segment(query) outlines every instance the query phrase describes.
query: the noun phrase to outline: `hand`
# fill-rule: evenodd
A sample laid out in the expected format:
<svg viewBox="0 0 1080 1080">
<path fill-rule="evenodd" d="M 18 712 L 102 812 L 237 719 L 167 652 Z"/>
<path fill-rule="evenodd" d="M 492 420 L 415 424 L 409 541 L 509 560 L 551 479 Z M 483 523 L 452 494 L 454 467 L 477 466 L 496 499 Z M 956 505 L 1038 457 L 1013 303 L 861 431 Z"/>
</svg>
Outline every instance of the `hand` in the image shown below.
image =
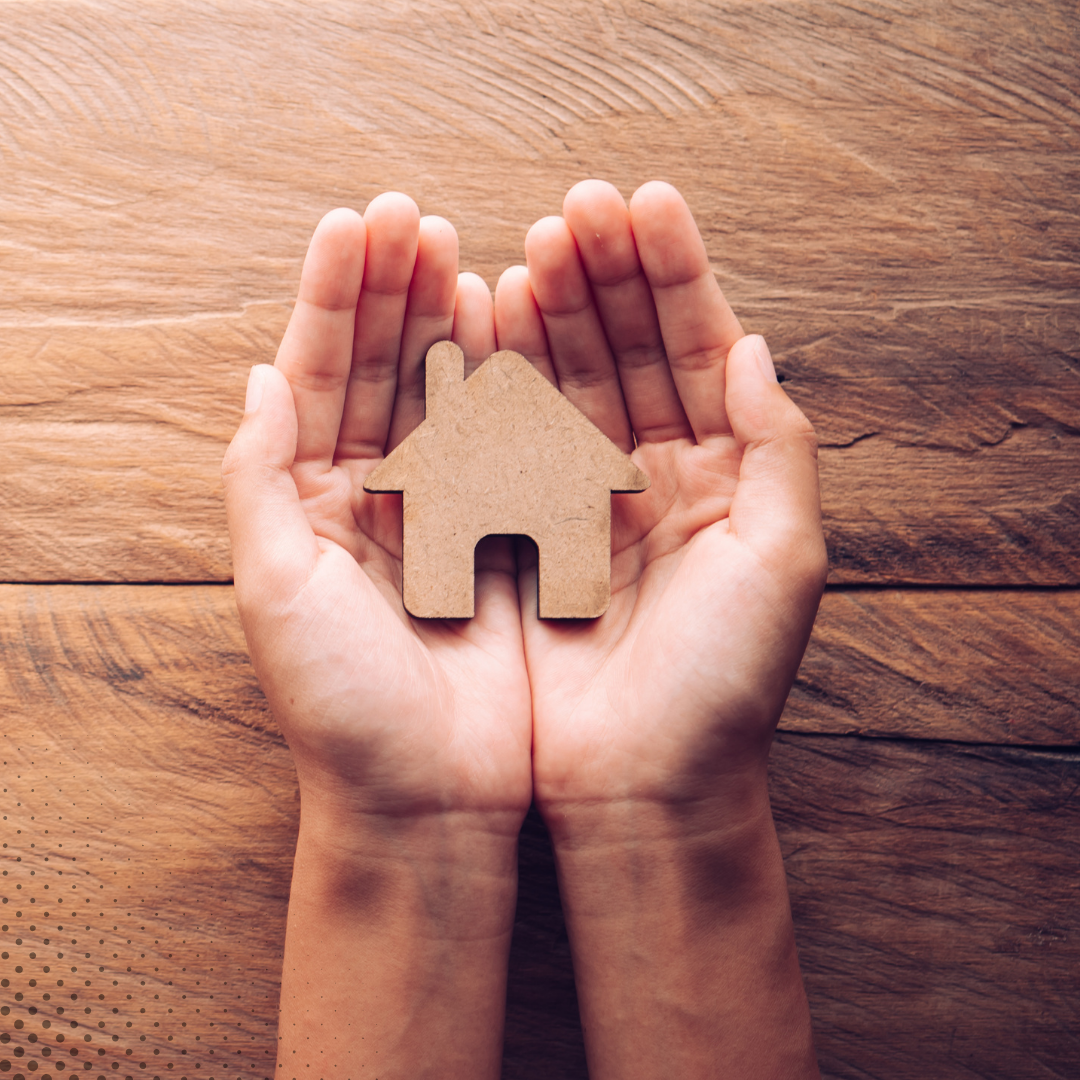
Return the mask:
<svg viewBox="0 0 1080 1080">
<path fill-rule="evenodd" d="M 536 566 L 521 579 L 525 649 L 532 688 L 534 796 L 553 836 L 593 1076 L 815 1075 L 804 995 L 798 975 L 783 872 L 768 805 L 766 766 L 771 738 L 810 632 L 826 573 L 813 429 L 777 383 L 765 341 L 744 335 L 716 282 L 700 237 L 684 200 L 668 184 L 647 184 L 626 204 L 612 186 L 589 180 L 569 191 L 562 217 L 538 221 L 525 241 L 528 266 L 504 273 L 495 297 L 498 347 L 520 350 L 652 478 L 647 493 L 612 496 L 612 598 L 608 613 L 594 622 L 540 622 L 536 617 Z"/>
<path fill-rule="evenodd" d="M 275 364 L 252 369 L 246 415 L 222 466 L 234 557 L 236 597 L 257 675 L 295 757 L 301 792 L 301 826 L 288 928 L 282 1002 L 282 1067 L 339 1067 L 351 1076 L 369 1062 L 410 1075 L 498 1075 L 506 962 L 514 911 L 517 833 L 531 798 L 531 713 L 512 551 L 504 541 L 478 551 L 475 619 L 443 622 L 413 620 L 401 603 L 401 496 L 365 494 L 363 479 L 424 416 L 423 357 L 431 343 L 450 337 L 462 347 L 471 368 L 495 349 L 490 292 L 479 278 L 457 274 L 457 237 L 447 221 L 426 217 L 403 195 L 383 195 L 372 201 L 363 217 L 343 209 L 327 214 L 314 234 L 302 274 L 299 296 Z"/>
<path fill-rule="evenodd" d="M 533 684 L 535 798 L 549 816 L 600 800 L 675 805 L 713 797 L 720 780 L 763 773 L 772 734 L 802 656 L 822 591 L 826 566 L 820 518 L 815 439 L 810 424 L 778 385 L 767 348 L 760 337 L 746 337 L 717 285 L 689 210 L 674 188 L 656 182 L 638 190 L 628 209 L 614 187 L 594 181 L 580 184 L 565 197 L 564 217 L 538 221 L 525 241 L 529 267 L 504 274 L 496 304 L 499 347 L 523 349 L 572 401 L 652 478 L 645 493 L 613 496 L 612 600 L 609 611 L 599 620 L 563 623 L 536 619 L 534 569 L 524 586 L 522 604 L 529 671 Z"/>
</svg>

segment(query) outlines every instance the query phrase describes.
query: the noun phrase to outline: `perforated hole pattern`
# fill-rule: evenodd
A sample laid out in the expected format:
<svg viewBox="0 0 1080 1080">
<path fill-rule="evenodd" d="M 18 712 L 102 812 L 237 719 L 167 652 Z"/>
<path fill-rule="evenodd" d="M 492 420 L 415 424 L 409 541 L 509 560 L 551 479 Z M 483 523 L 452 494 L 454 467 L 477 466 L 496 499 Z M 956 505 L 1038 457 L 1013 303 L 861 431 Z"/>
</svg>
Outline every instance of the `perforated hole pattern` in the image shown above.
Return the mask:
<svg viewBox="0 0 1080 1080">
<path fill-rule="evenodd" d="M 49 762 L 52 781 L 39 762 L 4 761 L 0 865 L 0 1080 L 63 1080 L 72 1073 L 88 1078 L 216 1080 L 272 1077 L 275 1070 L 273 971 L 280 963 L 280 953 L 265 949 L 255 956 L 237 956 L 227 930 L 230 913 L 185 904 L 183 896 L 162 896 L 131 852 L 139 821 L 118 829 L 113 810 L 106 830 L 97 791 L 64 791 L 64 782 L 54 777 L 62 762 Z M 139 895 L 139 877 L 155 895 Z M 116 841 L 128 835 L 127 851 Z"/>
</svg>

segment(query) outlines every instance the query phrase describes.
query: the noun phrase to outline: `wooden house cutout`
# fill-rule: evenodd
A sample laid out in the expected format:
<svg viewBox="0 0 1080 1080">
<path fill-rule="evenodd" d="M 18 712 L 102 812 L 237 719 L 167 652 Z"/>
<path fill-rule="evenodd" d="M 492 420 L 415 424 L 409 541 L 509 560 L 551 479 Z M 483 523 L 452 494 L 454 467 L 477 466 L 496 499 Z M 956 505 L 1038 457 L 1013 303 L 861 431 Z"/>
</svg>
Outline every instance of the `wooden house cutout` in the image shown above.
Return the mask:
<svg viewBox="0 0 1080 1080">
<path fill-rule="evenodd" d="M 474 615 L 474 549 L 487 535 L 524 534 L 534 539 L 539 551 L 538 615 L 542 618 L 594 618 L 604 613 L 610 601 L 611 492 L 637 492 L 649 487 L 649 478 L 520 354 L 510 351 L 494 352 L 468 379 L 464 379 L 464 356 L 459 346 L 445 340 L 431 347 L 426 358 L 426 419 L 373 470 L 363 486 L 370 492 L 403 492 L 403 601 L 409 614 L 429 618 L 468 618 Z"/>
</svg>

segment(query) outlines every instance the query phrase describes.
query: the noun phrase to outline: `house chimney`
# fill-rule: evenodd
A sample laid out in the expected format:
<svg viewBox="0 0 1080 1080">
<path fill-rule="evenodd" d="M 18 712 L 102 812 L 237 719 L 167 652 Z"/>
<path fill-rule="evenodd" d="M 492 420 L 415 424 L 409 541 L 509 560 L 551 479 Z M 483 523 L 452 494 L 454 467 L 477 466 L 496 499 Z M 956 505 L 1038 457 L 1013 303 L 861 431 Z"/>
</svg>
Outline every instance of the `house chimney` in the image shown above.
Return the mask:
<svg viewBox="0 0 1080 1080">
<path fill-rule="evenodd" d="M 440 341 L 431 347 L 426 355 L 425 368 L 426 418 L 435 420 L 441 413 L 456 413 L 464 395 L 464 356 L 460 347 L 450 341 Z"/>
</svg>

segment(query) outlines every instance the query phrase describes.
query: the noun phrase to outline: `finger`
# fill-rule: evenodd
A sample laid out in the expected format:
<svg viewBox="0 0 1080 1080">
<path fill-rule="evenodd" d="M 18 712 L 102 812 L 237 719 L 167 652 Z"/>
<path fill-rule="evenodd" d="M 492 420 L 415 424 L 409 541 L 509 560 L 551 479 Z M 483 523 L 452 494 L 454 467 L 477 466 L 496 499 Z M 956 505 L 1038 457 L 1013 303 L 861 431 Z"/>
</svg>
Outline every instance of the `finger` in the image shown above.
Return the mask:
<svg viewBox="0 0 1080 1080">
<path fill-rule="evenodd" d="M 576 242 L 593 298 L 608 342 L 615 359 L 622 391 L 636 440 L 640 443 L 693 437 L 671 373 L 650 287 L 640 264 L 627 205 L 614 185 L 598 180 L 588 180 L 574 186 L 564 199 L 563 214 Z"/>
<path fill-rule="evenodd" d="M 579 258 L 573 235 L 563 218 L 547 217 L 534 224 L 527 235 L 525 246 L 530 285 L 542 316 L 560 391 L 624 452 L 632 451 L 634 443 L 615 364 Z"/>
<path fill-rule="evenodd" d="M 530 537 L 517 538 L 514 551 L 517 565 L 518 600 L 523 626 L 536 625 L 539 620 L 538 609 L 538 574 L 539 554 L 537 545 Z"/>
<path fill-rule="evenodd" d="M 304 263 L 297 302 L 274 362 L 292 388 L 298 426 L 296 461 L 331 464 L 338 437 L 352 353 L 355 314 L 365 268 L 366 229 L 364 220 L 352 210 L 338 209 L 326 214 L 314 232 Z"/>
<path fill-rule="evenodd" d="M 701 236 L 687 205 L 677 191 L 667 183 L 651 182 L 638 189 L 630 201 L 631 224 L 643 270 L 650 284 L 671 370 L 684 409 L 698 442 L 731 432 L 724 404 L 724 372 L 727 353 L 743 333 L 712 272 Z"/>
<path fill-rule="evenodd" d="M 802 580 L 810 590 L 820 592 L 825 576 L 825 549 L 822 535 L 816 440 L 810 423 L 777 382 L 769 350 L 760 335 L 744 337 L 733 346 L 727 358 L 727 412 L 742 453 L 739 477 L 729 516 L 730 531 L 753 547 L 759 556 L 772 564 L 790 580 Z"/>
<path fill-rule="evenodd" d="M 222 470 L 231 543 L 237 602 L 243 615 L 256 594 L 265 599 L 267 589 L 287 598 L 305 582 L 320 553 L 317 541 L 303 510 L 291 472 L 297 445 L 298 420 L 292 390 L 282 371 L 268 365 L 258 365 L 251 370 L 244 418 L 225 455 Z"/>
<path fill-rule="evenodd" d="M 393 418 L 380 446 L 380 453 L 388 453 L 423 420 L 425 413 L 425 389 L 423 360 L 429 348 L 438 341 L 449 338 L 453 327 L 458 270 L 458 238 L 453 226 L 442 217 L 426 216 L 420 220 L 416 260 L 409 288 L 396 377 L 396 394 L 393 406 Z"/>
<path fill-rule="evenodd" d="M 558 386 L 540 311 L 533 296 L 526 266 L 513 266 L 504 271 L 497 284 L 495 292 L 494 311 L 497 349 L 515 351 L 525 356 L 552 384 Z"/>
<path fill-rule="evenodd" d="M 412 199 L 400 193 L 383 193 L 372 200 L 363 214 L 367 230 L 367 252 L 363 281 L 357 306 L 348 398 L 345 409 L 348 419 L 346 437 L 337 447 L 338 458 L 378 458 L 383 454 L 394 406 L 406 306 L 418 250 L 419 234 L 419 211 Z"/>
<path fill-rule="evenodd" d="M 520 620 L 516 618 L 518 603 L 517 565 L 513 538 L 509 536 L 493 535 L 482 538 L 476 546 L 474 553 L 475 617 L 488 622 L 497 613 L 511 609 L 515 614 L 515 632 L 520 634 Z"/>
<path fill-rule="evenodd" d="M 475 273 L 461 273 L 459 277 L 454 313 L 452 340 L 463 349 L 466 379 L 496 348 L 493 302 L 490 291 L 485 281 Z"/>
</svg>

